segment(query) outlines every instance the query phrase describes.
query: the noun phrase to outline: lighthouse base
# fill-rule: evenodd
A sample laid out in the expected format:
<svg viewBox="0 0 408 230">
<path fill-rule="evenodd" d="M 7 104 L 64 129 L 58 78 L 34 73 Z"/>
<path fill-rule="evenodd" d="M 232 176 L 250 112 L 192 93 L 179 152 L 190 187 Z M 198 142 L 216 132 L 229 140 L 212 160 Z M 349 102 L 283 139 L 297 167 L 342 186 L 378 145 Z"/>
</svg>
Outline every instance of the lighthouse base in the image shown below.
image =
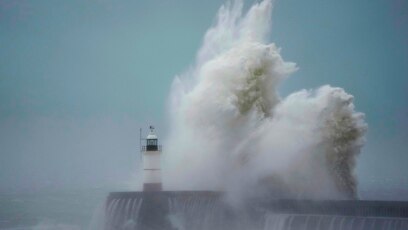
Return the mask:
<svg viewBox="0 0 408 230">
<path fill-rule="evenodd" d="M 160 183 L 144 183 L 143 186 L 143 191 L 162 191 L 162 184 Z"/>
</svg>

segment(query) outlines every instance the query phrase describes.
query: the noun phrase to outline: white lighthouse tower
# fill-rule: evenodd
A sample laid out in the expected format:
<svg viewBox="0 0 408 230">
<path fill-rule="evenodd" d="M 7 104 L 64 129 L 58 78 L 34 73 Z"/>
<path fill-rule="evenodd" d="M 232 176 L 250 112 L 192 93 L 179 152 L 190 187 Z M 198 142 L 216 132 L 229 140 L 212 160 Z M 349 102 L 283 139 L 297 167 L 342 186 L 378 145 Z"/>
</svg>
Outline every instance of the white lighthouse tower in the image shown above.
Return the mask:
<svg viewBox="0 0 408 230">
<path fill-rule="evenodd" d="M 154 127 L 150 125 L 150 132 L 146 139 L 146 145 L 142 146 L 143 164 L 143 191 L 162 191 L 161 172 L 161 147 L 158 143 L 158 139 L 154 132 Z"/>
</svg>

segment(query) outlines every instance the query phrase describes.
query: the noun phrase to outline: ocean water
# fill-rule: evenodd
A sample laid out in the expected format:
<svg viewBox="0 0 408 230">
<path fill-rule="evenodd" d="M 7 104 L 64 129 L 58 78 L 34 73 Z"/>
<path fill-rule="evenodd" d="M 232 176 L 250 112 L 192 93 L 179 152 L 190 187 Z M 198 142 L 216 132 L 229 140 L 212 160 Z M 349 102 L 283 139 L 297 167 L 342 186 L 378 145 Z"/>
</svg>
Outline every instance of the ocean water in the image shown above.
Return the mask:
<svg viewBox="0 0 408 230">
<path fill-rule="evenodd" d="M 91 190 L 53 191 L 43 192 L 4 193 L 0 193 L 0 229 L 27 230 L 75 230 L 90 229 L 96 217 L 103 209 L 103 205 L 108 192 L 107 190 L 99 189 L 93 189 Z"/>
<path fill-rule="evenodd" d="M 104 223 L 103 214 L 105 210 L 104 204 L 109 193 L 113 189 L 90 189 L 86 190 L 74 190 L 38 192 L 0 193 L 0 229 L 17 230 L 80 230 L 87 229 L 92 230 L 101 229 Z M 407 200 L 408 191 L 385 191 L 360 192 L 360 198 L 372 200 Z M 270 226 L 274 230 L 275 222 L 271 225 L 269 220 L 275 220 L 276 216 L 272 216 L 264 226 Z M 279 216 L 279 220 L 290 218 L 286 216 Z M 199 208 L 205 210 L 204 206 Z M 204 216 L 201 212 L 200 216 Z M 264 229 L 270 229 L 269 227 Z"/>
</svg>

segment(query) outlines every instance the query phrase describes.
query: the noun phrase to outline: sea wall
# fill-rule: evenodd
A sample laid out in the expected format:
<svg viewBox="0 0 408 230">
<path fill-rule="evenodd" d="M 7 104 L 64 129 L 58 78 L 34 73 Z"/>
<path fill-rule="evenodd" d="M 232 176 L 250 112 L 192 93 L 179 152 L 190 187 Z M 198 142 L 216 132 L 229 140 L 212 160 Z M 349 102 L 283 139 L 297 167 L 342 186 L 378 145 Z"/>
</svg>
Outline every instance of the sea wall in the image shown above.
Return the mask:
<svg viewBox="0 0 408 230">
<path fill-rule="evenodd" d="M 206 191 L 182 192 L 113 192 L 108 196 L 105 211 L 106 215 L 105 230 L 114 230 L 118 229 L 125 230 L 150 230 L 157 229 L 166 230 L 183 229 L 187 230 L 194 229 L 210 230 L 247 229 L 282 230 L 286 229 L 303 230 L 313 229 L 332 230 L 355 229 L 363 230 L 374 229 L 408 229 L 408 202 L 387 201 L 337 200 L 313 201 L 309 200 L 261 200 L 253 201 L 240 208 L 230 206 L 224 201 L 222 193 Z"/>
</svg>

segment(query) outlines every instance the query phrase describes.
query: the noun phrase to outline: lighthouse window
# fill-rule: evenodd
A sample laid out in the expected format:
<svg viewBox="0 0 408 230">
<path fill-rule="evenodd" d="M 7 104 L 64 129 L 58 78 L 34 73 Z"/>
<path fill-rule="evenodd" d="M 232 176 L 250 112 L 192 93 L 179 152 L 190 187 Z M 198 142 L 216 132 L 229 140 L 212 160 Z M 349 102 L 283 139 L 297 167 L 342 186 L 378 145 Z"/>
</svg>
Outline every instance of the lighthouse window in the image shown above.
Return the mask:
<svg viewBox="0 0 408 230">
<path fill-rule="evenodd" d="M 149 139 L 148 141 L 147 139 L 147 145 L 157 145 L 157 140 L 153 139 Z"/>
</svg>

